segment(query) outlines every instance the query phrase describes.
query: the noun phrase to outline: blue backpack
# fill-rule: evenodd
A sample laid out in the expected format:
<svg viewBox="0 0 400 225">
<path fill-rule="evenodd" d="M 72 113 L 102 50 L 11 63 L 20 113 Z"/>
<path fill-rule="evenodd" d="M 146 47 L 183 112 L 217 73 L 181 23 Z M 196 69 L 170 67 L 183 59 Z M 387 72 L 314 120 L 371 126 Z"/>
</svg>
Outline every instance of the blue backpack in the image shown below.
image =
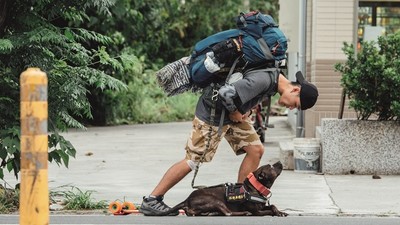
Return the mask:
<svg viewBox="0 0 400 225">
<path fill-rule="evenodd" d="M 196 43 L 194 50 L 191 56 L 191 60 L 189 69 L 190 77 L 193 83 L 200 87 L 204 87 L 213 81 L 213 74 L 207 71 L 204 66 L 205 54 L 211 50 L 212 46 L 222 41 L 232 38 L 237 38 L 242 44 L 242 49 L 244 61 L 243 65 L 248 69 L 264 65 L 277 65 L 277 62 L 286 58 L 287 40 L 285 36 L 271 16 L 263 14 L 257 11 L 253 11 L 249 13 L 241 13 L 236 20 L 237 28 L 220 32 L 210 36 Z M 229 69 L 220 71 L 226 73 Z M 244 69 L 243 68 L 235 68 L 237 69 Z"/>
<path fill-rule="evenodd" d="M 241 12 L 236 21 L 237 28 L 220 32 L 210 36 L 196 43 L 194 50 L 190 57 L 185 57 L 169 64 L 160 69 L 156 74 L 159 84 L 167 94 L 169 96 L 176 95 L 191 90 L 197 90 L 206 87 L 211 83 L 223 79 L 225 80 L 230 71 L 243 71 L 258 67 L 276 67 L 280 61 L 286 58 L 287 40 L 285 36 L 271 16 L 263 14 L 257 11 L 254 11 L 246 14 Z M 212 51 L 213 46 L 223 41 L 229 40 L 231 38 L 235 38 L 241 43 L 243 56 L 239 63 L 234 62 L 228 63 L 226 68 L 221 68 L 221 70 L 215 73 L 211 73 L 205 68 L 204 63 L 206 57 L 206 53 Z"/>
</svg>

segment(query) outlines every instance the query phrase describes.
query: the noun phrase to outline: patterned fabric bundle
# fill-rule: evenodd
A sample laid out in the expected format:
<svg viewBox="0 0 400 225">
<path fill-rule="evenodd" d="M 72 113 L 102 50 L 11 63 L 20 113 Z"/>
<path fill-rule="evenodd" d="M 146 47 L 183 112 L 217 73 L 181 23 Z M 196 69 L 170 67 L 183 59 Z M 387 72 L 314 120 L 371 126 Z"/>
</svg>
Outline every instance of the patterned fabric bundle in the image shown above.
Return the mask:
<svg viewBox="0 0 400 225">
<path fill-rule="evenodd" d="M 190 83 L 190 78 L 188 66 L 190 59 L 189 57 L 185 57 L 181 59 L 166 65 L 156 73 L 158 83 L 162 88 L 168 96 L 173 96 L 190 90 L 195 88 L 191 82 Z"/>
</svg>

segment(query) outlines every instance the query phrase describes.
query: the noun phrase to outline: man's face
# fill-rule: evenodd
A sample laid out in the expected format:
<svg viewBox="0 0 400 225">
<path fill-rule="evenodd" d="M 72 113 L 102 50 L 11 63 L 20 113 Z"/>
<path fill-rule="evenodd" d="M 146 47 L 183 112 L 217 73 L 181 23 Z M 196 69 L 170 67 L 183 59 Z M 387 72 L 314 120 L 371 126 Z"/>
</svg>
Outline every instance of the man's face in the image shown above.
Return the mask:
<svg viewBox="0 0 400 225">
<path fill-rule="evenodd" d="M 298 87 L 293 87 L 295 88 L 283 92 L 278 101 L 279 105 L 283 106 L 290 109 L 290 110 L 295 109 L 295 108 L 300 109 L 300 88 Z"/>
</svg>

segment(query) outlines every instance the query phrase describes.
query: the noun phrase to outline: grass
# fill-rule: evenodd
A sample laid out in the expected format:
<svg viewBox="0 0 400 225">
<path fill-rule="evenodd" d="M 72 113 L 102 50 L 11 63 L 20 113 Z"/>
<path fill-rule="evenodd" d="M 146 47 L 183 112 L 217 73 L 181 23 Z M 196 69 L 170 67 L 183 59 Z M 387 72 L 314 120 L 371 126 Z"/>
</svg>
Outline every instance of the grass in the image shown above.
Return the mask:
<svg viewBox="0 0 400 225">
<path fill-rule="evenodd" d="M 93 199 L 92 195 L 95 191 L 90 190 L 84 191 L 76 187 L 71 187 L 70 190 L 54 191 L 50 192 L 50 197 L 52 202 L 60 202 L 61 205 L 63 205 L 63 209 L 68 210 L 87 210 L 106 209 L 108 205 L 105 200 L 97 201 Z M 61 197 L 61 201 L 56 199 L 60 199 Z M 68 186 L 63 186 L 66 187 Z"/>
<path fill-rule="evenodd" d="M 107 209 L 108 203 L 104 200 L 99 201 L 95 201 L 92 196 L 95 191 L 84 191 L 76 187 L 66 186 L 62 186 L 62 188 L 69 188 L 65 190 L 55 191 L 50 191 L 49 196 L 51 203 L 56 203 L 62 206 L 62 210 L 88 210 Z M 20 195 L 19 193 L 19 189 L 14 189 L 6 188 L 0 185 L 0 214 L 11 214 L 19 211 L 19 199 Z"/>
<path fill-rule="evenodd" d="M 19 190 L 17 189 L 11 189 L 4 187 L 1 184 L 0 186 L 0 214 L 9 214 L 18 211 L 19 205 Z"/>
</svg>

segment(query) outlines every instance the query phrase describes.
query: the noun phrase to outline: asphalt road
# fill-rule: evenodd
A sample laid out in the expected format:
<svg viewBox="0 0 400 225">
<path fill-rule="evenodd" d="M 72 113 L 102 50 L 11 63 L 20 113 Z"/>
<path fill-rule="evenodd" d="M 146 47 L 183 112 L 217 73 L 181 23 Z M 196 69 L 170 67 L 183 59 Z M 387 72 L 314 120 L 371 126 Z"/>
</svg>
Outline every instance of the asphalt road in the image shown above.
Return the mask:
<svg viewBox="0 0 400 225">
<path fill-rule="evenodd" d="M 94 215 L 52 215 L 50 218 L 50 224 L 64 225 L 69 224 L 78 224 L 82 225 L 97 224 L 123 224 L 146 225 L 150 224 L 159 225 L 179 225 L 183 224 L 188 225 L 240 225 L 246 224 L 259 225 L 263 224 L 284 225 L 334 225 L 400 225 L 400 217 L 356 217 L 316 216 L 290 216 L 285 218 L 269 217 L 188 217 L 184 216 L 172 217 L 150 217 L 130 215 L 126 216 Z M 0 215 L 0 224 L 5 224 L 9 225 L 14 224 L 19 224 L 18 217 L 17 215 Z"/>
</svg>

